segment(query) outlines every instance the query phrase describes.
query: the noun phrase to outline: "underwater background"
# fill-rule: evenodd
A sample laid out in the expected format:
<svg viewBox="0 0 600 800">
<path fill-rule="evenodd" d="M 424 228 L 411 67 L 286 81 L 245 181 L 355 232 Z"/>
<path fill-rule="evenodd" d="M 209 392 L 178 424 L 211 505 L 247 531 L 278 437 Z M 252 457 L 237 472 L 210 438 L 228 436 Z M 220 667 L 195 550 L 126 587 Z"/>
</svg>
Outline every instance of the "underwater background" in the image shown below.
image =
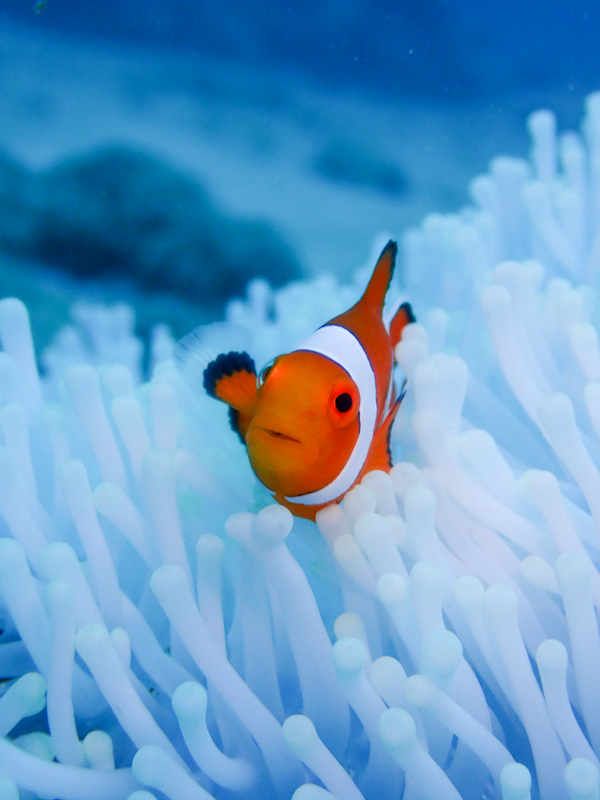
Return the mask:
<svg viewBox="0 0 600 800">
<path fill-rule="evenodd" d="M 368 256 L 374 235 L 385 230 L 396 238 L 430 212 L 455 212 L 468 201 L 467 183 L 499 153 L 522 156 L 528 147 L 523 121 L 534 108 L 553 107 L 561 128 L 577 124 L 584 97 L 597 86 L 599 15 L 593 2 L 557 3 L 395 2 L 211 3 L 182 2 L 72 3 L 61 0 L 30 2 L 5 0 L 0 9 L 0 203 L 3 210 L 0 234 L 3 288 L 34 304 L 40 300 L 41 286 L 55 298 L 34 313 L 34 328 L 45 343 L 75 296 L 127 297 L 136 305 L 141 332 L 159 319 L 172 324 L 178 337 L 200 322 L 221 316 L 226 298 L 242 294 L 247 278 L 259 275 L 279 285 L 298 276 L 327 272 L 346 277 Z M 200 264 L 214 265 L 210 282 Z"/>
<path fill-rule="evenodd" d="M 0 379 L 0 800 L 600 800 L 600 304 L 597 297 L 600 262 L 600 12 L 593 2 L 388 2 L 220 3 L 169 2 L 83 3 L 4 0 L 0 10 Z M 257 481 L 223 407 L 202 390 L 202 367 L 220 350 L 247 348 L 260 367 L 357 301 L 385 241 L 400 242 L 390 301 L 409 298 L 417 317 L 396 349 L 397 377 L 408 388 L 390 442 L 395 467 L 371 474 L 313 522 L 292 518 Z M 199 325 L 211 346 L 184 364 L 177 341 Z"/>
</svg>

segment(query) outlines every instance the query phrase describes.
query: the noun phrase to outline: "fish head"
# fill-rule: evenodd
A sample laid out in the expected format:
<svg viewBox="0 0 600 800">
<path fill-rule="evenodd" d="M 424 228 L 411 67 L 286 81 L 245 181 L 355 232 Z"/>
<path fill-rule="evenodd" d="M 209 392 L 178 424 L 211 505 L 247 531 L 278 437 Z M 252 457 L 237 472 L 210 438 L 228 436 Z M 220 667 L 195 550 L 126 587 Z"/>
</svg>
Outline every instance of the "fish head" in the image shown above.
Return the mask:
<svg viewBox="0 0 600 800">
<path fill-rule="evenodd" d="M 251 465 L 260 481 L 277 495 L 292 497 L 315 491 L 329 484 L 339 473 L 350 456 L 358 437 L 360 396 L 357 385 L 341 366 L 320 353 L 299 350 L 279 357 L 262 371 L 259 377 L 258 397 L 254 415 L 246 434 L 246 444 Z"/>
</svg>

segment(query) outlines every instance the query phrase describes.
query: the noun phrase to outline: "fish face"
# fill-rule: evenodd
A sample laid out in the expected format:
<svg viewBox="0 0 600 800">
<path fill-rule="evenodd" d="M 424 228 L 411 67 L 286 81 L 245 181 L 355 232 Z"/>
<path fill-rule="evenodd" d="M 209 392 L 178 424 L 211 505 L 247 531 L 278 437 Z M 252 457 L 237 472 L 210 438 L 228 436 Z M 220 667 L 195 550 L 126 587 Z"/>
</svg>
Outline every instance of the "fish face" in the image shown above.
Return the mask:
<svg viewBox="0 0 600 800">
<path fill-rule="evenodd" d="M 360 398 L 357 386 L 343 368 L 323 355 L 300 350 L 280 357 L 262 371 L 259 381 L 258 397 L 255 414 L 246 433 L 246 444 L 251 465 L 261 482 L 279 496 L 297 496 L 317 489 L 328 484 L 340 471 L 351 453 L 358 436 L 359 426 L 358 414 Z"/>
</svg>

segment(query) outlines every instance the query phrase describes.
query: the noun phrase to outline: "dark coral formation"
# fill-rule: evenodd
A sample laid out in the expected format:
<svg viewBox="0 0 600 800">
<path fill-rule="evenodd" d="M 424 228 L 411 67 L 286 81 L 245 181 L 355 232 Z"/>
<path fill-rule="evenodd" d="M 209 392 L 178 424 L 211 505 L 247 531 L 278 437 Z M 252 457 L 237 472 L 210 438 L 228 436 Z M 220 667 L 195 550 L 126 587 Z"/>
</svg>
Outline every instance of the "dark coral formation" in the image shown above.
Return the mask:
<svg viewBox="0 0 600 800">
<path fill-rule="evenodd" d="M 320 174 L 329 179 L 398 196 L 403 195 L 408 189 L 408 180 L 405 174 L 396 164 L 363 145 L 346 140 L 338 140 L 330 143 L 319 152 L 315 159 L 314 166 Z"/>
<path fill-rule="evenodd" d="M 31 173 L 6 158 L 0 159 L 0 252 L 13 257 L 64 269 L 78 276 L 129 280 L 139 287 L 176 294 L 199 304 L 219 309 L 228 298 L 242 294 L 249 279 L 260 275 L 276 286 L 299 276 L 299 266 L 290 249 L 273 229 L 261 221 L 230 218 L 216 209 L 198 182 L 151 156 L 123 148 L 109 148 L 66 161 L 39 175 Z"/>
</svg>

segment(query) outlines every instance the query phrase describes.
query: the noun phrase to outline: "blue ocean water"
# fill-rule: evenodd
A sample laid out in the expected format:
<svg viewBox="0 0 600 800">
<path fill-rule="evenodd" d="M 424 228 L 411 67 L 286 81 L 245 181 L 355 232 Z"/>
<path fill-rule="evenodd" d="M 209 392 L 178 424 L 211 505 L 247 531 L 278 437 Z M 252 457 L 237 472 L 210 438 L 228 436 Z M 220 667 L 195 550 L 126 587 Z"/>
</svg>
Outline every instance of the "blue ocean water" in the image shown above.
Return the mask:
<svg viewBox="0 0 600 800">
<path fill-rule="evenodd" d="M 373 236 L 383 230 L 396 237 L 430 212 L 454 212 L 468 201 L 467 184 L 499 151 L 518 156 L 527 149 L 523 120 L 535 107 L 553 107 L 561 127 L 576 125 L 584 96 L 597 86 L 599 15 L 594 3 L 578 0 L 566 10 L 561 3 L 400 2 L 322 2 L 284 3 L 110 2 L 103 5 L 55 0 L 6 0 L 0 9 L 0 80 L 4 88 L 0 150 L 9 162 L 3 190 L 21 222 L 0 234 L 0 255 L 51 270 L 45 281 L 69 271 L 103 296 L 120 296 L 127 287 L 144 294 L 145 302 L 135 300 L 142 332 L 159 316 L 165 288 L 167 301 L 161 315 L 182 334 L 196 323 L 219 317 L 225 297 L 239 295 L 247 278 L 258 274 L 278 284 L 299 275 L 324 272 L 347 276 L 368 257 Z M 153 194 L 166 200 L 145 211 L 129 231 L 122 221 L 141 200 L 129 192 L 129 209 L 115 207 L 118 225 L 90 197 L 133 185 L 122 160 L 93 167 L 105 147 L 155 157 Z M 221 284 L 202 283 L 190 252 L 210 255 Z M 36 207 L 49 203 L 52 209 L 26 208 L 30 200 L 14 197 L 13 183 L 19 170 Z M 161 245 L 140 245 L 139 231 L 151 226 Z M 161 252 L 170 270 L 148 254 L 149 250 Z M 61 202 L 55 202 L 52 181 L 61 186 Z M 46 182 L 37 173 L 50 168 L 55 170 Z M 197 194 L 190 207 L 182 198 L 191 191 Z M 166 166 L 180 172 L 168 177 Z"/>
<path fill-rule="evenodd" d="M 147 331 L 167 290 L 163 316 L 181 334 L 198 322 L 220 317 L 226 297 L 240 295 L 247 278 L 258 275 L 279 284 L 298 276 L 326 271 L 348 276 L 368 255 L 373 235 L 384 230 L 396 237 L 430 212 L 454 212 L 468 201 L 467 184 L 499 151 L 518 156 L 525 151 L 524 118 L 534 107 L 553 107 L 561 127 L 576 125 L 584 96 L 597 86 L 600 17 L 594 3 L 578 0 L 566 10 L 561 3 L 509 2 L 498 4 L 470 2 L 323 2 L 283 3 L 111 2 L 103 5 L 55 0 L 6 0 L 0 9 L 0 80 L 5 87 L 0 148 L 7 158 L 4 192 L 21 222 L 0 234 L 1 255 L 86 281 L 87 290 L 117 296 L 128 286 L 148 301 L 138 302 L 141 330 Z M 136 185 L 132 160 L 136 155 L 156 158 L 144 191 L 164 199 L 148 209 L 129 187 Z M 202 273 L 191 254 L 210 261 L 221 282 L 197 280 Z M 92 198 L 117 192 L 125 205 L 113 207 L 113 218 Z M 140 230 L 150 230 L 159 242 L 141 244 Z M 14 198 L 13 181 L 28 189 Z M 134 206 L 141 219 L 130 221 Z M 47 180 L 38 173 L 53 168 Z"/>
<path fill-rule="evenodd" d="M 37 3 L 18 0 L 4 0 L 0 19 L 85 38 L 127 42 L 149 49 L 156 47 L 222 56 L 238 64 L 257 63 L 273 68 L 294 66 L 314 79 L 401 95 L 456 99 L 478 96 L 492 102 L 494 93 L 500 95 L 515 90 L 550 89 L 585 92 L 593 90 L 600 65 L 596 44 L 600 30 L 597 5 L 591 0 L 570 3 L 509 0 L 502 3 L 480 3 L 475 0 L 423 0 L 419 2 L 386 0 L 341 2 L 337 0 L 274 3 L 226 1 L 217 5 L 186 0 L 132 0 L 124 4 L 113 0 L 102 5 L 52 0 Z"/>
</svg>

